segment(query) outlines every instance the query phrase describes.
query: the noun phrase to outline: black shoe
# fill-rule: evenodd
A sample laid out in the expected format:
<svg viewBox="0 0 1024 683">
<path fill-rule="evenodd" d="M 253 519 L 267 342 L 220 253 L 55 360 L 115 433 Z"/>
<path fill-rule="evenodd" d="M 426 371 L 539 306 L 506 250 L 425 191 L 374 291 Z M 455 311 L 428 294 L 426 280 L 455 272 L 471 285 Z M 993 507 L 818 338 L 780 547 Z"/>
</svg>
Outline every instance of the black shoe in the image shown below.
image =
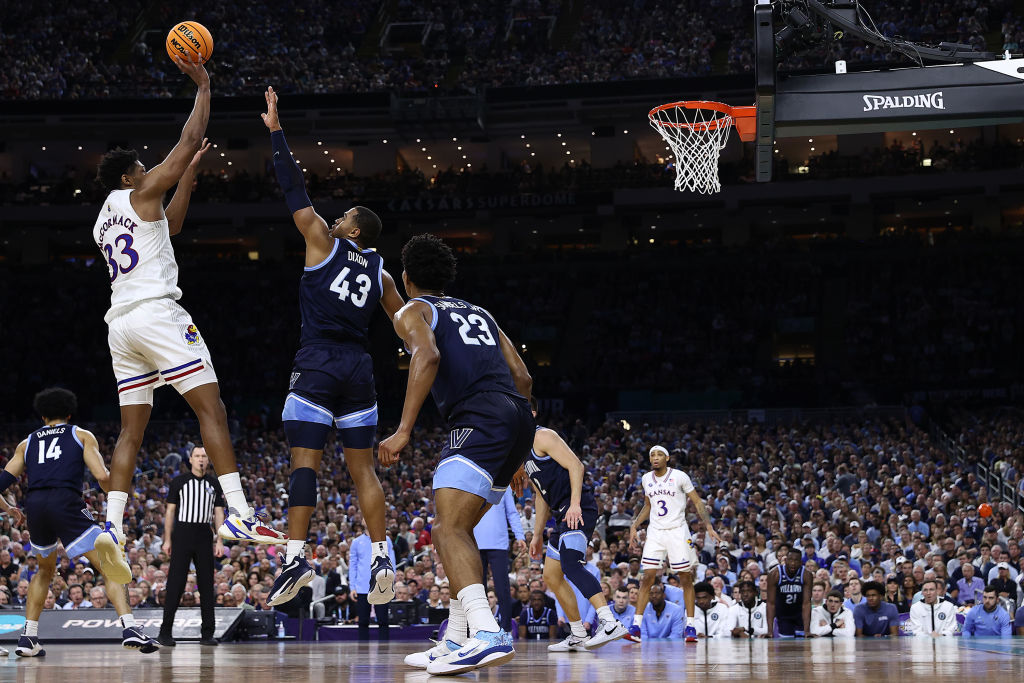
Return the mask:
<svg viewBox="0 0 1024 683">
<path fill-rule="evenodd" d="M 176 641 L 170 635 L 159 634 L 156 639 L 159 644 L 164 647 L 176 647 Z"/>
<path fill-rule="evenodd" d="M 204 646 L 218 646 L 219 642 L 216 638 L 212 637 L 205 637 L 200 639 L 200 644 Z"/>
</svg>

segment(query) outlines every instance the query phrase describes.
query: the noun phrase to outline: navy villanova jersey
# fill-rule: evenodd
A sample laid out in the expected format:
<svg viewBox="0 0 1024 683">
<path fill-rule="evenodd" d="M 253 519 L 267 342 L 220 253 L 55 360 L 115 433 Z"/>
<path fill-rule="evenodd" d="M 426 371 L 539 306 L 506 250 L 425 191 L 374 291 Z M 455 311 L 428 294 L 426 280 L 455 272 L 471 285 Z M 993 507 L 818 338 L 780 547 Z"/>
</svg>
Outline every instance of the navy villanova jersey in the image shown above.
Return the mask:
<svg viewBox="0 0 1024 683">
<path fill-rule="evenodd" d="M 457 404 L 479 392 L 499 392 L 522 397 L 514 387 L 510 369 L 501 351 L 498 326 L 486 310 L 465 301 L 451 297 L 422 296 L 415 299 L 430 304 L 435 314 L 431 325 L 441 360 L 431 391 L 442 417 L 448 418 Z"/>
<path fill-rule="evenodd" d="M 571 501 L 571 484 L 569 471 L 562 466 L 550 456 L 540 456 L 531 448 L 531 456 L 527 460 L 524 467 L 526 473 L 535 487 L 548 505 L 560 524 L 563 520 Z M 591 489 L 583 487 L 580 506 L 582 511 L 592 511 L 596 517 L 597 509 L 596 502 Z"/>
<path fill-rule="evenodd" d="M 779 580 L 777 588 L 775 609 L 777 618 L 790 619 L 802 619 L 803 595 L 803 575 L 804 569 L 802 565 L 794 577 L 788 576 L 784 562 L 779 564 Z"/>
<path fill-rule="evenodd" d="M 365 347 L 368 343 L 367 332 L 371 317 L 382 296 L 382 257 L 373 250 L 361 250 L 349 239 L 336 239 L 331 255 L 318 265 L 306 268 L 300 282 L 301 346 L 319 342 L 355 342 Z"/>
<path fill-rule="evenodd" d="M 78 427 L 68 424 L 60 424 L 52 426 L 45 426 L 32 433 L 28 438 L 25 451 L 25 464 L 28 483 L 28 491 L 53 488 L 67 488 L 81 494 L 84 478 L 84 447 L 76 432 Z"/>
</svg>

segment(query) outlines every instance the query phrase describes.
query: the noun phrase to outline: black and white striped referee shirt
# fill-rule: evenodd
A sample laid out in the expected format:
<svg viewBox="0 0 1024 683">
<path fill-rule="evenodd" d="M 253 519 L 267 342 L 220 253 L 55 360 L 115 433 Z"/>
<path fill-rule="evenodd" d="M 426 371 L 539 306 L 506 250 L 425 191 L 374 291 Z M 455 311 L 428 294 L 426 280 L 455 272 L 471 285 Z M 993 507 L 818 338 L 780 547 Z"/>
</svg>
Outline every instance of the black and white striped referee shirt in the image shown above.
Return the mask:
<svg viewBox="0 0 1024 683">
<path fill-rule="evenodd" d="M 167 499 L 168 503 L 176 505 L 175 523 L 210 525 L 213 521 L 214 507 L 225 507 L 225 502 L 219 482 L 211 477 L 197 477 L 190 472 L 175 477 L 170 484 Z"/>
</svg>

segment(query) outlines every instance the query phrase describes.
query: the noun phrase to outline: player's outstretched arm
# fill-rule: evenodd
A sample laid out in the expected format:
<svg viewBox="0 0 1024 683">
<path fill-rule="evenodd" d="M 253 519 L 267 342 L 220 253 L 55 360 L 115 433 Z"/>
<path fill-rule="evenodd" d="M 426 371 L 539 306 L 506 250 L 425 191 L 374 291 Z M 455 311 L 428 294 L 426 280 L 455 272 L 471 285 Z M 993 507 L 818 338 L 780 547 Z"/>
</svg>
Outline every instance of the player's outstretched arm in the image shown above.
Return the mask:
<svg viewBox="0 0 1024 683">
<path fill-rule="evenodd" d="M 703 500 L 695 490 L 691 490 L 688 494 L 688 498 L 692 501 L 697 511 L 698 515 L 705 525 L 705 531 L 718 543 L 722 542 L 719 536 L 714 530 L 708 510 Z"/>
<path fill-rule="evenodd" d="M 109 472 L 104 463 L 103 458 L 99 450 L 97 439 L 90 431 L 78 428 L 77 433 L 82 440 L 83 448 L 84 446 L 83 458 L 86 465 L 95 478 L 101 489 L 105 492 L 109 490 Z"/>
<path fill-rule="evenodd" d="M 198 165 L 201 159 L 210 148 L 210 144 L 207 138 L 204 138 L 199 149 L 194 155 L 185 172 L 179 181 L 172 199 L 164 210 L 168 222 L 169 236 L 180 234 L 186 216 L 194 182 L 197 174 Z"/>
<path fill-rule="evenodd" d="M 191 78 L 198 87 L 197 93 L 193 109 L 183 129 L 178 142 L 163 162 L 147 171 L 145 184 L 132 194 L 135 210 L 152 208 L 161 203 L 165 192 L 178 183 L 204 139 L 210 113 L 210 81 L 209 76 L 203 64 L 197 61 L 186 61 L 177 56 L 174 61 L 180 70 Z"/>
<path fill-rule="evenodd" d="M 517 390 L 527 399 L 531 398 L 533 381 L 531 376 L 524 362 L 505 333 L 499 328 L 498 332 L 501 350 L 504 358 L 509 366 L 514 384 Z"/>
<path fill-rule="evenodd" d="M 408 443 L 420 410 L 432 386 L 438 370 L 440 354 L 427 316 L 432 316 L 430 305 L 420 301 L 410 301 L 395 316 L 394 323 L 396 331 L 403 340 L 410 353 L 409 379 L 400 423 L 395 433 L 380 443 L 378 449 L 378 457 L 382 465 L 388 466 L 398 461 L 401 452 Z"/>
<path fill-rule="evenodd" d="M 565 520 L 570 529 L 581 528 L 583 524 L 581 506 L 581 502 L 584 473 L 584 467 L 582 463 L 560 436 L 552 430 L 544 428 L 537 431 L 534 444 L 534 449 L 551 457 L 561 466 L 569 472 L 571 488 L 570 503 L 565 515 Z"/>
<path fill-rule="evenodd" d="M 270 132 L 275 173 L 296 226 L 305 239 L 307 251 L 307 263 L 318 263 L 330 254 L 334 241 L 327 233 L 328 224 L 314 209 L 306 191 L 304 177 L 289 148 L 279 119 L 278 108 L 278 96 L 272 87 L 268 87 L 265 96 L 268 111 L 260 116 Z"/>
<path fill-rule="evenodd" d="M 394 279 L 386 270 L 382 270 L 382 282 L 383 290 L 381 300 L 381 304 L 389 318 L 393 320 L 398 311 L 405 305 L 405 301 L 398 292 Z"/>
</svg>

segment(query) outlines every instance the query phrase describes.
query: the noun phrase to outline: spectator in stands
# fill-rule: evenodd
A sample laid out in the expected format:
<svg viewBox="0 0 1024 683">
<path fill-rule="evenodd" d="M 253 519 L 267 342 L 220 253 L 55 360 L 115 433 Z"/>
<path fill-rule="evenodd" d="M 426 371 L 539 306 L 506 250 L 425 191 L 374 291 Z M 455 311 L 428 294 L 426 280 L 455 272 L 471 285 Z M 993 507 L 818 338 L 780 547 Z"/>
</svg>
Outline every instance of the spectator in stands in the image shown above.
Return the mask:
<svg viewBox="0 0 1024 683">
<path fill-rule="evenodd" d="M 866 602 L 854 608 L 854 616 L 857 636 L 876 637 L 898 636 L 899 624 L 899 614 L 895 606 L 881 601 L 885 589 L 879 583 L 869 582 L 862 588 Z"/>
<path fill-rule="evenodd" d="M 1011 620 L 1005 609 L 999 604 L 998 591 L 994 586 L 987 586 L 983 593 L 982 603 L 974 606 L 966 615 L 962 633 L 963 638 L 992 636 L 1003 637 L 1008 637 L 1012 636 L 1011 625 Z"/>
</svg>

